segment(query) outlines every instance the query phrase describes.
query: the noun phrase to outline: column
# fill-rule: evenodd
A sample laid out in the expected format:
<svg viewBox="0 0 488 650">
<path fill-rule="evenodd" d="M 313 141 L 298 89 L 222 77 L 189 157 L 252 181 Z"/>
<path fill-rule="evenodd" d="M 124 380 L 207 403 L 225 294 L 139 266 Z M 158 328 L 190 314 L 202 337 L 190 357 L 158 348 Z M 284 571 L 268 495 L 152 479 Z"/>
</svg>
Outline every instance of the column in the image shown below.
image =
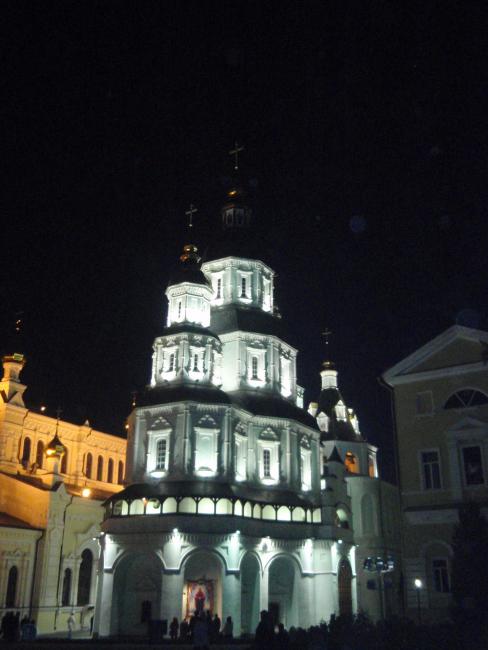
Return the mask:
<svg viewBox="0 0 488 650">
<path fill-rule="evenodd" d="M 222 610 L 221 615 L 222 627 L 225 623 L 227 616 L 231 616 L 233 621 L 234 636 L 239 636 L 241 628 L 241 588 L 240 577 L 238 573 L 230 573 L 223 576 L 223 587 Z"/>
<path fill-rule="evenodd" d="M 281 448 L 280 471 L 280 481 L 285 483 L 290 484 L 291 474 L 291 461 L 290 438 L 290 430 L 288 424 L 281 432 Z"/>
<path fill-rule="evenodd" d="M 2 569 L 0 572 L 0 607 L 4 607 L 5 603 L 6 595 L 6 591 L 8 576 L 9 567 L 8 562 L 5 558 L 2 563 Z"/>
<path fill-rule="evenodd" d="M 297 439 L 297 432 L 294 430 L 290 430 L 289 442 L 290 448 L 291 459 L 290 472 L 290 483 L 291 487 L 296 489 L 300 489 L 299 480 L 299 469 L 298 465 L 299 453 Z"/>
<path fill-rule="evenodd" d="M 260 275 L 258 269 L 254 267 L 252 274 L 252 299 L 254 304 L 260 306 L 262 305 L 261 294 Z"/>
<path fill-rule="evenodd" d="M 269 597 L 269 563 L 265 568 L 261 577 L 260 584 L 260 611 L 268 609 Z"/>
<path fill-rule="evenodd" d="M 231 409 L 227 407 L 223 419 L 223 428 L 222 432 L 223 436 L 222 470 L 225 476 L 233 476 L 234 472 L 233 463 L 232 444 L 231 419 Z"/>
<path fill-rule="evenodd" d="M 114 580 L 114 574 L 112 569 L 108 570 L 106 569 L 99 575 L 98 594 L 98 605 L 95 611 L 94 628 L 94 636 L 107 636 L 118 633 L 118 625 L 112 622 L 112 604 Z"/>
<path fill-rule="evenodd" d="M 183 572 L 180 570 L 179 572 L 169 573 L 162 573 L 161 604 L 160 618 L 168 621 L 168 626 L 174 616 L 180 621 L 185 612 L 182 611 L 183 595 Z"/>
</svg>

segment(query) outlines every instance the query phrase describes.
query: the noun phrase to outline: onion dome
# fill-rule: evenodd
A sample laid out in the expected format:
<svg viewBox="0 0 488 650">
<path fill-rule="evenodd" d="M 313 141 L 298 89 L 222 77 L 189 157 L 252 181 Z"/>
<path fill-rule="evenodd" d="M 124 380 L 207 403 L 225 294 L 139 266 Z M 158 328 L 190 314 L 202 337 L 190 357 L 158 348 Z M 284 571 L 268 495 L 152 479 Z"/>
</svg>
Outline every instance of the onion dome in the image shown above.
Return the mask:
<svg viewBox="0 0 488 650">
<path fill-rule="evenodd" d="M 186 244 L 183 248 L 183 252 L 180 257 L 180 264 L 172 271 L 169 281 L 168 286 L 184 283 L 201 284 L 199 285 L 210 286 L 209 281 L 200 269 L 200 258 L 197 247 L 192 244 Z"/>
<path fill-rule="evenodd" d="M 56 457 L 60 458 L 62 456 L 67 452 L 65 447 L 59 438 L 57 432 L 56 433 L 53 438 L 46 447 L 45 452 L 47 457 Z"/>
<path fill-rule="evenodd" d="M 250 227 L 252 212 L 246 202 L 246 194 L 242 187 L 239 183 L 234 183 L 226 194 L 226 198 L 221 210 L 222 222 L 223 231 L 230 229 L 246 229 Z"/>
</svg>

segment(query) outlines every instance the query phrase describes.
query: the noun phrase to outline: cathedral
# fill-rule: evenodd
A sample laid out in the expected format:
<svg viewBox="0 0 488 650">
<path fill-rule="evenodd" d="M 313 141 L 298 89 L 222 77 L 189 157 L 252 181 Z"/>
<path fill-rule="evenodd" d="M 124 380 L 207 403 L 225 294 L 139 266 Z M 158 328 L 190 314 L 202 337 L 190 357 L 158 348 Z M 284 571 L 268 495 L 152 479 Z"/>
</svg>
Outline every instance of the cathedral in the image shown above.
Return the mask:
<svg viewBox="0 0 488 650">
<path fill-rule="evenodd" d="M 225 245 L 213 258 L 201 263 L 196 245 L 187 243 L 166 290 L 168 311 L 166 327 L 154 342 L 150 378 L 144 398 L 129 417 L 126 487 L 104 503 L 95 632 L 101 636 L 142 633 L 148 619 L 179 620 L 201 609 L 234 619 L 234 629 L 244 634 L 253 633 L 263 608 L 286 626 L 309 626 L 336 615 L 366 610 L 376 617 L 397 609 L 393 559 L 399 555 L 397 489 L 379 479 L 375 448 L 362 437 L 355 413 L 345 405 L 338 387 L 337 371 L 330 360 L 323 363 L 317 400 L 304 407 L 304 389 L 297 384 L 297 350 L 286 341 L 283 325 L 274 303 L 274 271 L 265 262 L 245 254 L 251 213 L 239 185 L 229 190 L 221 214 Z"/>
<path fill-rule="evenodd" d="M 297 382 L 297 349 L 287 342 L 285 324 L 276 307 L 274 297 L 275 272 L 252 251 L 249 227 L 253 216 L 238 183 L 228 191 L 221 212 L 222 242 L 202 263 L 195 242 L 186 244 L 167 285 L 167 323 L 154 342 L 147 389 L 128 419 L 127 440 L 83 426 L 76 426 L 26 409 L 20 375 L 25 359 L 17 350 L 5 356 L 0 407 L 0 549 L 2 556 L 0 587 L 2 613 L 13 608 L 36 618 L 41 634 L 66 629 L 67 616 L 73 611 L 79 626 L 99 636 L 146 635 L 148 621 L 188 617 L 196 610 L 209 610 L 223 619 L 232 615 L 235 636 L 252 634 L 264 608 L 283 625 L 307 627 L 336 615 L 366 611 L 374 620 L 399 611 L 400 537 L 398 490 L 378 476 L 377 449 L 362 436 L 356 414 L 345 403 L 338 386 L 338 372 L 332 361 L 316 362 L 321 384 L 314 401 L 304 405 L 304 390 Z"/>
</svg>

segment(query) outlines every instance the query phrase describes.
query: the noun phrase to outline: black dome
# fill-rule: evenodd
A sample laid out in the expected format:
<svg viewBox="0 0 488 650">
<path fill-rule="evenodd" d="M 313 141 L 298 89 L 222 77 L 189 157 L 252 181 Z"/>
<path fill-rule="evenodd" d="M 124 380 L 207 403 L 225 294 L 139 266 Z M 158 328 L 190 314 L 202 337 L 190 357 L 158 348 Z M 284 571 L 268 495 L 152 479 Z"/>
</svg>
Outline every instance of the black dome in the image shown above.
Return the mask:
<svg viewBox="0 0 488 650">
<path fill-rule="evenodd" d="M 322 412 L 326 414 L 329 418 L 335 416 L 335 407 L 342 398 L 341 394 L 337 388 L 328 388 L 322 390 L 319 397 L 318 404 L 318 413 Z"/>
<path fill-rule="evenodd" d="M 168 286 L 179 284 L 186 282 L 196 284 L 198 284 L 209 287 L 210 285 L 209 281 L 200 269 L 200 258 L 197 254 L 198 248 L 190 243 L 184 246 L 182 255 L 180 257 L 180 263 L 172 272 L 169 279 Z"/>
</svg>

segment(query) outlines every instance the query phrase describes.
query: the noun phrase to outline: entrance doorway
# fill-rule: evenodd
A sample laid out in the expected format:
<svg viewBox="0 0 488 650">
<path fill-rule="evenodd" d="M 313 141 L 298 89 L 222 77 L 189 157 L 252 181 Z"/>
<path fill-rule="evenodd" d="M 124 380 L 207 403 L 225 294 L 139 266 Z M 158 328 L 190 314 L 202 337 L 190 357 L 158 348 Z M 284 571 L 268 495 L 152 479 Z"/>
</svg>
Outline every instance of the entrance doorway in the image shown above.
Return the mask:
<svg viewBox="0 0 488 650">
<path fill-rule="evenodd" d="M 113 634 L 130 635 L 146 635 L 148 631 L 148 624 L 151 617 L 158 618 L 161 606 L 162 568 L 158 559 L 154 555 L 133 555 L 123 558 L 116 569 L 114 577 L 114 589 L 113 593 L 111 630 Z"/>
<path fill-rule="evenodd" d="M 352 601 L 352 572 L 350 564 L 346 559 L 342 559 L 339 566 L 338 576 L 339 606 L 339 611 L 340 615 L 351 616 L 353 612 Z"/>
<path fill-rule="evenodd" d="M 293 560 L 285 555 L 282 555 L 273 560 L 269 568 L 269 581 L 268 604 L 269 611 L 273 607 L 276 620 L 284 624 L 286 628 L 293 626 L 297 627 L 300 623 L 298 618 L 299 602 L 298 596 L 300 581 L 297 568 Z"/>
<path fill-rule="evenodd" d="M 213 615 L 218 614 L 222 621 L 222 564 L 214 554 L 203 551 L 198 551 L 190 556 L 185 563 L 184 572 L 184 584 L 182 608 L 182 616 L 188 618 L 193 615 L 194 611 L 209 611 Z M 233 615 L 230 611 L 227 615 Z"/>
</svg>

